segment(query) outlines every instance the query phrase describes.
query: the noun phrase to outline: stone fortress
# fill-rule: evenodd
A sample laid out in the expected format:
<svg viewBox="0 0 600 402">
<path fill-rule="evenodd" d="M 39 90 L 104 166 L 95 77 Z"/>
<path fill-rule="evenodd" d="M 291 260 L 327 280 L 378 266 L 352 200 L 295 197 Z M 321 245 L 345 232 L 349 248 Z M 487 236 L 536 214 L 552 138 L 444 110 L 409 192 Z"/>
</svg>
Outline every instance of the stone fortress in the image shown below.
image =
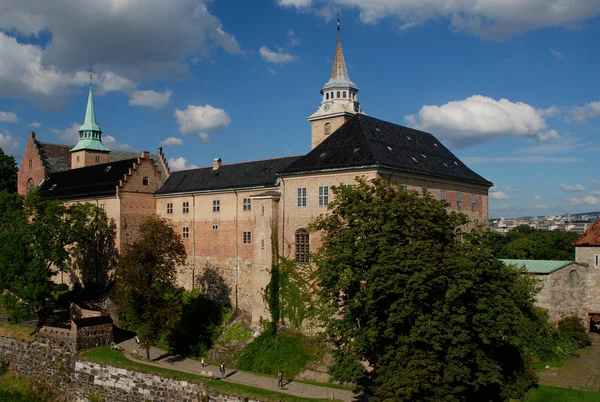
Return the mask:
<svg viewBox="0 0 600 402">
<path fill-rule="evenodd" d="M 187 251 L 187 264 L 180 269 L 179 283 L 188 290 L 198 287 L 198 279 L 207 268 L 214 268 L 230 288 L 232 307 L 245 312 L 253 325 L 269 315 L 263 300 L 263 291 L 270 279 L 269 271 L 272 261 L 271 238 L 276 232 L 280 253 L 301 262 L 307 262 L 309 253 L 317 250 L 321 244 L 319 233 L 307 233 L 306 228 L 317 216 L 325 213 L 332 198 L 331 186 L 351 185 L 358 176 L 369 178 L 384 177 L 408 190 L 427 191 L 434 197 L 447 201 L 449 210 L 464 212 L 471 220 L 471 224 L 456 229 L 458 234 L 472 230 L 476 224 L 488 224 L 488 191 L 492 183 L 471 170 L 431 134 L 370 117 L 363 110 L 358 98 L 358 87 L 349 77 L 338 32 L 337 44 L 330 78 L 320 91 L 320 102 L 316 111 L 308 119 L 311 125 L 311 150 L 304 155 L 231 164 L 225 164 L 217 157 L 209 167 L 171 172 L 161 148 L 155 156 L 146 151 L 139 154 L 110 150 L 102 144 L 102 132 L 96 121 L 91 81 L 84 123 L 79 130 L 79 141 L 76 147 L 40 142 L 32 132 L 26 146 L 18 176 L 18 190 L 22 195 L 37 187 L 42 196 L 70 203 L 88 202 L 103 208 L 116 225 L 117 247 L 121 250 L 134 239 L 140 222 L 152 215 L 167 219 L 181 235 Z"/>
</svg>

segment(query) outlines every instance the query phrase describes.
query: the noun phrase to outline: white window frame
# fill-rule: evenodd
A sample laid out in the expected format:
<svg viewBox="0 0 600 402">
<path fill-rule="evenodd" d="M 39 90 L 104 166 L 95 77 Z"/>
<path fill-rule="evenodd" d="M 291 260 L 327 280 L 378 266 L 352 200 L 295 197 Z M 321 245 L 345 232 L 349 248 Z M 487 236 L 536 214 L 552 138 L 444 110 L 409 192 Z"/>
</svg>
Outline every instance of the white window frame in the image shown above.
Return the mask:
<svg viewBox="0 0 600 402">
<path fill-rule="evenodd" d="M 252 240 L 252 236 L 251 231 L 244 231 L 243 230 L 242 235 L 243 244 L 251 244 Z"/>
<path fill-rule="evenodd" d="M 440 200 L 445 201 L 446 201 L 446 190 L 441 190 L 440 193 Z"/>
<path fill-rule="evenodd" d="M 215 199 L 214 201 L 213 199 L 213 213 L 217 213 L 220 212 L 220 201 L 219 199 Z"/>
<path fill-rule="evenodd" d="M 319 186 L 319 206 L 327 206 L 329 202 L 329 187 L 327 186 Z"/>
<path fill-rule="evenodd" d="M 183 201 L 182 204 L 182 213 L 185 214 L 189 213 L 189 201 Z"/>
<path fill-rule="evenodd" d="M 474 194 L 472 194 L 471 201 L 471 212 L 476 212 L 476 195 Z"/>
<path fill-rule="evenodd" d="M 189 227 L 187 226 L 183 226 L 182 229 L 182 238 L 189 238 Z"/>
<path fill-rule="evenodd" d="M 298 207 L 307 207 L 307 188 L 305 187 L 301 187 L 297 189 L 297 203 Z"/>
<path fill-rule="evenodd" d="M 460 211 L 462 210 L 462 192 L 458 191 L 460 192 L 457 192 L 457 210 Z"/>
<path fill-rule="evenodd" d="M 251 198 L 243 198 L 243 211 L 251 211 Z"/>
<path fill-rule="evenodd" d="M 167 203 L 166 206 L 166 213 L 168 214 L 172 214 L 173 212 L 173 203 Z"/>
</svg>

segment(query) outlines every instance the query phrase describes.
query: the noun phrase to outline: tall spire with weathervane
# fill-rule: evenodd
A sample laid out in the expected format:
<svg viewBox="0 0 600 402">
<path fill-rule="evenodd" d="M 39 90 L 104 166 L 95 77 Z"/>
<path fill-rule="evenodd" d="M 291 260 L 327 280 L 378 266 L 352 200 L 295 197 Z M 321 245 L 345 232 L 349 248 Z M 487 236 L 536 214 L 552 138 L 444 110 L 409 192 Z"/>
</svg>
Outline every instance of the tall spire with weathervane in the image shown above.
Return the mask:
<svg viewBox="0 0 600 402">
<path fill-rule="evenodd" d="M 337 25 L 337 45 L 330 78 L 321 89 L 322 101 L 319 109 L 308 118 L 312 125 L 312 147 L 313 149 L 351 117 L 357 113 L 362 113 L 357 96 L 359 90 L 355 83 L 350 80 L 342 50 L 340 34 L 340 21 L 338 12 Z"/>
<path fill-rule="evenodd" d="M 102 132 L 96 121 L 93 93 L 93 88 L 92 73 L 90 70 L 90 85 L 87 105 L 84 123 L 79 130 L 79 140 L 75 147 L 70 150 L 71 154 L 71 168 L 88 166 L 88 165 L 108 162 L 108 154 L 111 150 L 102 144 L 101 136 Z"/>
</svg>

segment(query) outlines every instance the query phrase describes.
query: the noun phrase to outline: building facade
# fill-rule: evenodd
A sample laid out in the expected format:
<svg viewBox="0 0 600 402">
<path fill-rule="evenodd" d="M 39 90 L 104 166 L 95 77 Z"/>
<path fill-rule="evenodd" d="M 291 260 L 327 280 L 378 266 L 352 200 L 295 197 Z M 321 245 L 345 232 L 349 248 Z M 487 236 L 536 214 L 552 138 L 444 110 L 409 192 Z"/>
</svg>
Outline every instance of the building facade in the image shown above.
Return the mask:
<svg viewBox="0 0 600 402">
<path fill-rule="evenodd" d="M 188 290 L 203 286 L 201 279 L 208 270 L 216 273 L 229 288 L 229 298 L 233 307 L 246 313 L 248 321 L 256 324 L 269 315 L 263 299 L 264 290 L 270 279 L 269 271 L 273 262 L 273 246 L 277 247 L 280 254 L 305 263 L 309 254 L 316 251 L 322 242 L 319 233 L 308 233 L 306 228 L 318 215 L 325 214 L 333 196 L 331 187 L 341 185 L 352 185 L 358 176 L 368 179 L 382 177 L 400 185 L 407 191 L 429 192 L 432 196 L 446 201 L 450 210 L 463 212 L 472 220 L 469 224 L 457 229 L 458 233 L 471 230 L 478 224 L 486 224 L 488 216 L 488 191 L 492 183 L 473 172 L 432 135 L 367 116 L 358 101 L 358 86 L 349 79 L 339 35 L 331 75 L 320 91 L 320 105 L 310 117 L 312 150 L 305 155 L 224 165 L 220 158 L 215 158 L 211 166 L 171 173 L 160 149 L 156 157 L 145 152 L 138 158 L 105 149 L 101 142 L 101 130 L 96 124 L 91 87 L 84 125 L 80 128 L 80 141 L 74 148 L 37 142 L 33 133 L 25 151 L 19 177 L 19 193 L 38 186 L 42 195 L 70 202 L 90 202 L 105 206 L 108 216 L 116 221 L 120 246 L 124 247 L 135 235 L 139 222 L 150 215 L 167 219 L 181 235 L 188 256 L 178 278 L 179 284 Z M 111 180 L 100 180 L 110 174 Z"/>
</svg>

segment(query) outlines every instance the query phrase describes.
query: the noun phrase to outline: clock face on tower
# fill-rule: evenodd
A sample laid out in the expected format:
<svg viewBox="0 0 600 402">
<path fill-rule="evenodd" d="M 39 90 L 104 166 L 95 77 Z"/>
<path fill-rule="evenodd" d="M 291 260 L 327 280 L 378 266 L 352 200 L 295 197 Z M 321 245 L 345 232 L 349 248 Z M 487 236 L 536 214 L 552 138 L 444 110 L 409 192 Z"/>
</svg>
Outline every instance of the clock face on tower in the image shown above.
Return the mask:
<svg viewBox="0 0 600 402">
<path fill-rule="evenodd" d="M 327 103 L 323 106 L 323 110 L 327 112 L 328 111 L 330 110 L 331 106 L 329 103 Z"/>
</svg>

